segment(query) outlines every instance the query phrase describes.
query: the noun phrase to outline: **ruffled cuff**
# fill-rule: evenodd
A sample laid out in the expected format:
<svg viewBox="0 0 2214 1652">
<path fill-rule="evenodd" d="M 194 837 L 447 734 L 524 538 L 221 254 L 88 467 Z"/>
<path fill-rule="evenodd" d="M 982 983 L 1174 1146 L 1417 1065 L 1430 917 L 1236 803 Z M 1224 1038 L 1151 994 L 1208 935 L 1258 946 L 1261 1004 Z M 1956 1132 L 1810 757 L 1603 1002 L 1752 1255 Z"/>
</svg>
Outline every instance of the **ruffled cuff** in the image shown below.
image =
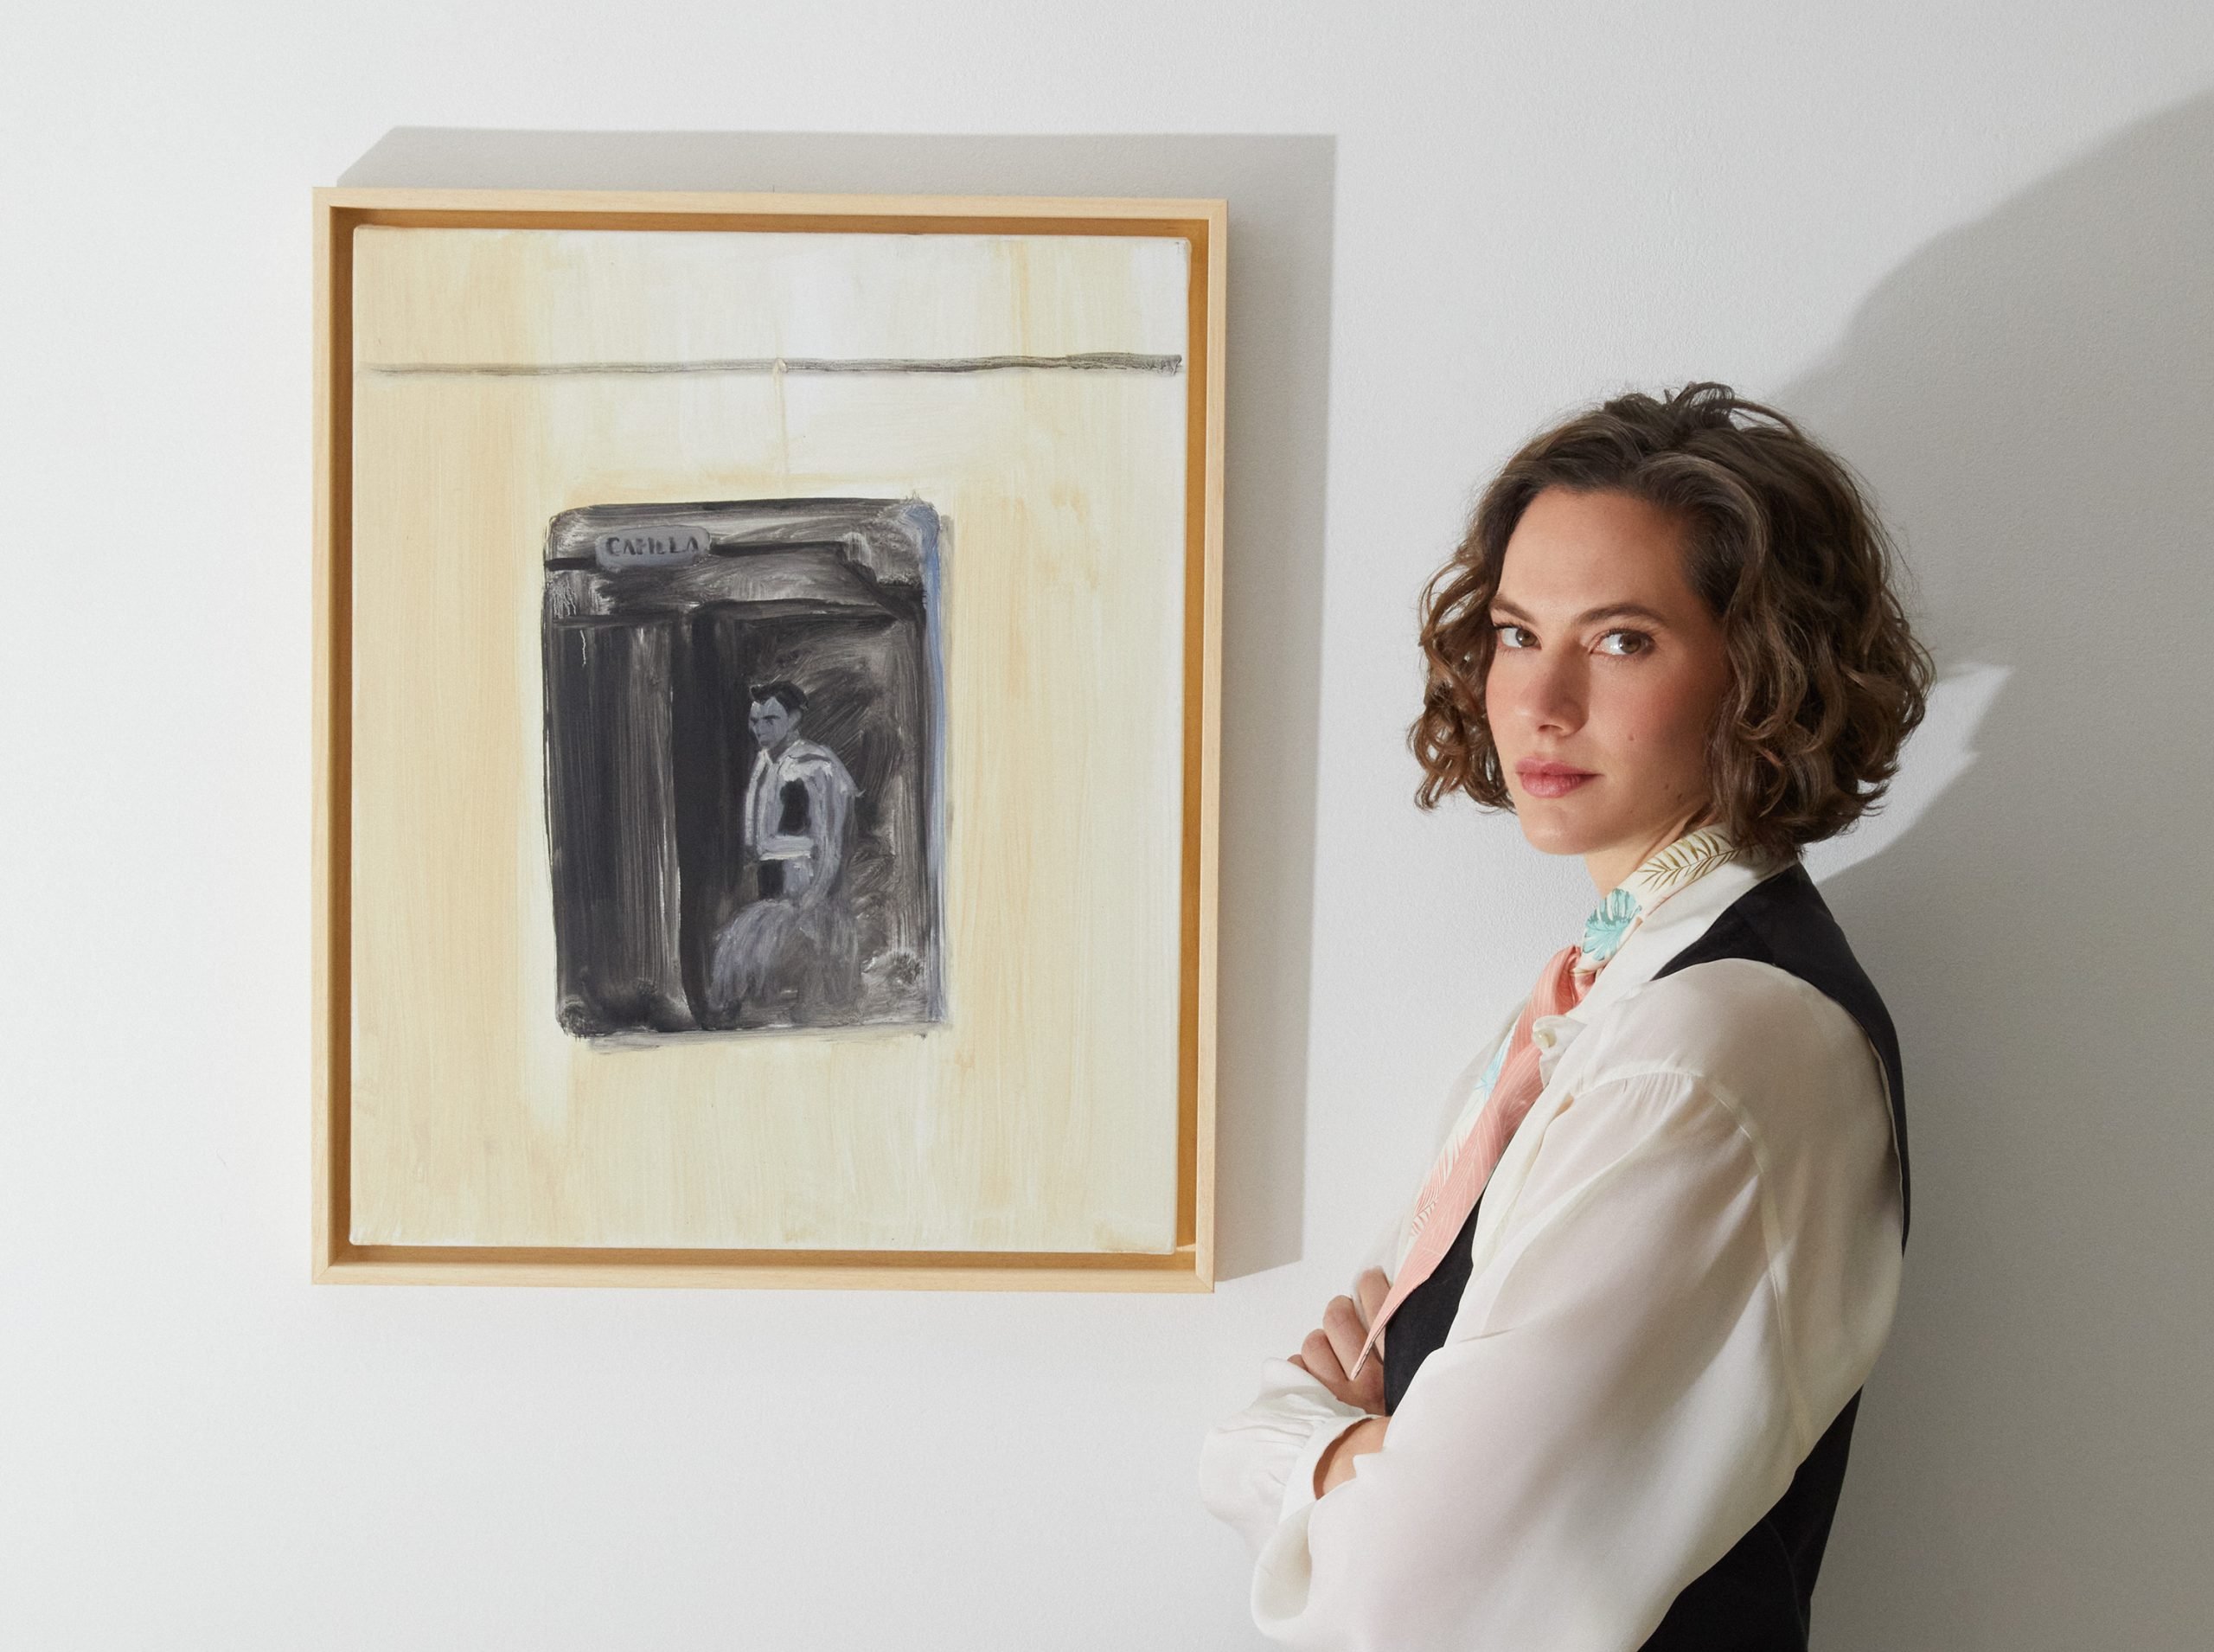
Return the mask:
<svg viewBox="0 0 2214 1652">
<path fill-rule="evenodd" d="M 1264 1363 L 1262 1392 L 1251 1406 L 1211 1430 L 1202 1450 L 1200 1474 L 1201 1498 L 1209 1511 L 1239 1531 L 1256 1556 L 1283 1521 L 1313 1502 L 1314 1468 L 1332 1440 L 1370 1413 L 1341 1401 L 1314 1376 L 1283 1358 L 1270 1358 Z"/>
</svg>

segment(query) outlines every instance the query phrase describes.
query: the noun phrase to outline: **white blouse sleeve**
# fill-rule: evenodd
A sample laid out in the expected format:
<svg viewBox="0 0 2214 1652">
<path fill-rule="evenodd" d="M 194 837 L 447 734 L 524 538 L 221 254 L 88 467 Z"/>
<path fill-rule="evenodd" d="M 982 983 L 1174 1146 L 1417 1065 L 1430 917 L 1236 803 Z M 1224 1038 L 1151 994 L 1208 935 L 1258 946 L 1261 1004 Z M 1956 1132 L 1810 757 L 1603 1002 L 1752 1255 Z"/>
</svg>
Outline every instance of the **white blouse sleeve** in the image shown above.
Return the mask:
<svg viewBox="0 0 2214 1652">
<path fill-rule="evenodd" d="M 1203 1445 L 1200 1467 L 1200 1501 L 1210 1512 L 1239 1532 L 1256 1555 L 1291 1512 L 1313 1502 L 1313 1472 L 1332 1441 L 1369 1413 L 1337 1400 L 1319 1380 L 1285 1357 L 1273 1357 L 1262 1366 L 1260 1391 L 1251 1405 L 1211 1430 Z M 1460 1110 L 1450 1134 L 1464 1135 L 1482 1098 L 1478 1090 L 1521 1012 L 1519 1002 L 1448 1089 L 1447 1108 Z M 1406 1245 L 1415 1190 L 1411 1185 L 1408 1200 L 1375 1232 L 1353 1267 L 1345 1294 L 1354 1294 L 1359 1277 L 1373 1265 L 1392 1277 Z M 1311 1322 L 1295 1334 L 1299 1340 L 1321 1320 L 1321 1303 Z"/>
<path fill-rule="evenodd" d="M 1321 1499 L 1287 1479 L 1278 1521 L 1261 1545 L 1251 1596 L 1255 1622 L 1275 1641 L 1321 1652 L 1512 1649 L 1512 1652 L 1627 1652 L 1642 1643 L 1680 1589 L 1725 1553 L 1772 1505 L 1844 1399 L 1864 1380 L 1890 1316 L 1808 1394 L 1799 1377 L 1780 1273 L 1786 1236 L 1737 1100 L 1698 1073 L 1648 1061 L 1582 1088 L 1548 1124 L 1488 1253 L 1469 1282 L 1449 1340 L 1426 1360 L 1402 1399 L 1381 1450 L 1358 1458 L 1353 1477 Z M 1315 1433 L 1328 1425 L 1321 1407 L 1301 1394 Z M 1287 1427 L 1296 1411 L 1288 1393 L 1274 1402 Z"/>
<path fill-rule="evenodd" d="M 1257 1557 L 1290 1508 L 1311 1501 L 1315 1468 L 1332 1440 L 1370 1413 L 1339 1401 L 1321 1381 L 1285 1357 L 1270 1357 L 1262 1366 L 1260 1392 L 1251 1405 L 1212 1429 L 1201 1449 L 1199 1486 L 1202 1502 L 1210 1512 L 1238 1531 Z M 1354 1281 L 1370 1265 L 1391 1271 L 1405 1218 L 1398 1215 L 1375 1233 L 1352 1271 Z M 1302 1340 L 1310 1325 L 1296 1335 Z"/>
</svg>

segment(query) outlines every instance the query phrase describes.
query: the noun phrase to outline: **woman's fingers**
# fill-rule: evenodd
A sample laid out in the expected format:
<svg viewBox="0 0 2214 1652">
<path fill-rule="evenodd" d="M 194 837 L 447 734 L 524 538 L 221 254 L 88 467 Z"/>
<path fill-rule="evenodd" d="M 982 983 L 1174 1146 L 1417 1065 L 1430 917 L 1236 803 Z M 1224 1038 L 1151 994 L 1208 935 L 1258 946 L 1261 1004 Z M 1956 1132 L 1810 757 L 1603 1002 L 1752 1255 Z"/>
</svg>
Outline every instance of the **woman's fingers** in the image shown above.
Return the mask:
<svg viewBox="0 0 2214 1652">
<path fill-rule="evenodd" d="M 1325 1323 L 1332 1328 L 1334 1346 L 1339 1350 L 1341 1368 L 1349 1372 L 1358 1359 L 1369 1329 L 1390 1290 L 1388 1279 L 1380 1268 L 1366 1269 L 1354 1283 L 1358 1300 L 1341 1297 L 1326 1310 Z M 1389 1329 L 1378 1333 L 1373 1348 L 1358 1377 L 1348 1377 L 1338 1398 L 1371 1412 L 1379 1411 L 1383 1405 L 1385 1382 L 1383 1352 Z M 1334 1324 L 1330 1316 L 1342 1306 Z"/>
<path fill-rule="evenodd" d="M 1349 1370 L 1358 1358 L 1366 1335 L 1366 1317 L 1351 1297 L 1341 1296 L 1333 1298 L 1325 1309 L 1321 1329 L 1334 1352 L 1341 1372 Z"/>
<path fill-rule="evenodd" d="M 1300 1351 L 1302 1365 L 1334 1393 L 1342 1398 L 1347 1381 L 1343 1364 L 1336 1350 L 1333 1338 L 1323 1329 L 1319 1329 L 1307 1335 Z"/>
<path fill-rule="evenodd" d="M 1364 1271 L 1356 1281 L 1356 1291 L 1364 1331 L 1373 1322 L 1377 1312 L 1389 1293 L 1390 1284 L 1388 1277 L 1381 1268 L 1372 1266 Z"/>
<path fill-rule="evenodd" d="M 1352 1397 L 1353 1386 L 1345 1380 L 1341 1373 L 1334 1377 L 1326 1378 L 1310 1364 L 1303 1353 L 1296 1353 L 1289 1356 L 1289 1362 L 1313 1375 L 1341 1403 L 1358 1404 Z M 1322 1355 L 1325 1367 L 1328 1367 L 1334 1356 Z"/>
<path fill-rule="evenodd" d="M 1380 1406 L 1383 1395 L 1382 1335 L 1358 1380 L 1347 1375 L 1367 1338 L 1368 1328 L 1389 1291 L 1389 1280 L 1379 1267 L 1366 1270 L 1355 1282 L 1356 1297 L 1340 1296 L 1332 1299 L 1324 1310 L 1322 1325 L 1309 1334 L 1290 1361 L 1314 1376 L 1341 1401 L 1373 1411 Z"/>
</svg>

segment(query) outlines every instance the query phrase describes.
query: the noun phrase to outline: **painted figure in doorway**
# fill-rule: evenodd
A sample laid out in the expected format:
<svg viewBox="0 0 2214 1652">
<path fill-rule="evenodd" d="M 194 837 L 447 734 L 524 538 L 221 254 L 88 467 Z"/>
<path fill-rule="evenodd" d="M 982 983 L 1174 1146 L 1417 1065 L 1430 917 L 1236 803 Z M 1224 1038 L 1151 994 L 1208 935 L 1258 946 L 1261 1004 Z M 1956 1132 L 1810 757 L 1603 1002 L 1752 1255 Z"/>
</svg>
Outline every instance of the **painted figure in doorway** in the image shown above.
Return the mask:
<svg viewBox="0 0 2214 1652">
<path fill-rule="evenodd" d="M 808 698 L 797 684 L 780 678 L 752 689 L 749 724 L 758 749 L 748 784 L 743 813 L 744 848 L 754 868 L 756 899 L 741 908 L 717 938 L 713 964 L 715 996 L 756 1011 L 772 1011 L 789 1000 L 794 1021 L 836 1020 L 838 1009 L 852 1004 L 856 987 L 858 940 L 847 877 L 854 843 L 856 783 L 834 751 L 798 733 Z"/>
</svg>

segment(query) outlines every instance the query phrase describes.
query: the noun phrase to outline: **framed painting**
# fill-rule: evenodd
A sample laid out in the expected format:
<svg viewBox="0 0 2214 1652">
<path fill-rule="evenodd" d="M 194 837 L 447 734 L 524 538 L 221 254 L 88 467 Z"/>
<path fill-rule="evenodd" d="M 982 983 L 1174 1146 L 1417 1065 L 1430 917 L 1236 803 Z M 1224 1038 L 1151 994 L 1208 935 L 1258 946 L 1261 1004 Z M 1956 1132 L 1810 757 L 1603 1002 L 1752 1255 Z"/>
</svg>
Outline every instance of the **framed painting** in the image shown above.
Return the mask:
<svg viewBox="0 0 2214 1652">
<path fill-rule="evenodd" d="M 317 192 L 315 1277 L 328 1281 L 1209 1290 L 1213 1278 L 1213 1014 L 1225 208 L 1219 201 L 336 190 Z"/>
</svg>

